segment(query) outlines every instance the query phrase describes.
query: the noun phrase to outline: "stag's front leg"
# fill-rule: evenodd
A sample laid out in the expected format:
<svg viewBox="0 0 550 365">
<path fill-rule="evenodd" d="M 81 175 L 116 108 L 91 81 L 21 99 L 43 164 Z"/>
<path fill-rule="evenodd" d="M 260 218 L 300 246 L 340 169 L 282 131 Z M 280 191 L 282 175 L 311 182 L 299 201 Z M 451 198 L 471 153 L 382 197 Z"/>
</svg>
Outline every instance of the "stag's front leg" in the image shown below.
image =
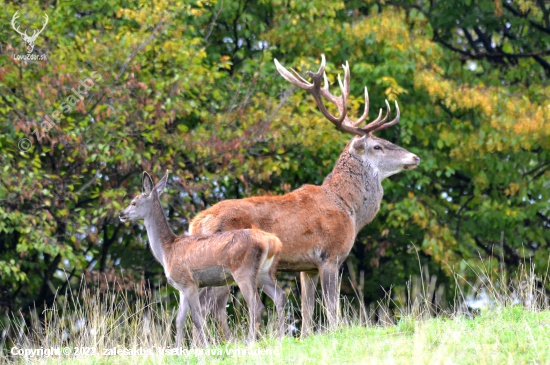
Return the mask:
<svg viewBox="0 0 550 365">
<path fill-rule="evenodd" d="M 176 319 L 177 336 L 176 337 L 176 348 L 181 346 L 183 331 L 189 310 L 189 304 L 186 297 L 182 291 L 180 291 L 180 300 L 178 312 Z"/>
<path fill-rule="evenodd" d="M 315 299 L 316 289 L 319 277 L 319 274 L 316 272 L 301 272 L 300 278 L 301 278 L 302 314 L 302 329 L 301 333 L 302 337 L 308 336 L 313 330 L 313 316 L 315 305 Z"/>
<path fill-rule="evenodd" d="M 324 303 L 326 308 L 328 323 L 330 328 L 334 328 L 338 324 L 339 314 L 339 272 L 337 263 L 323 266 L 320 270 Z"/>
</svg>

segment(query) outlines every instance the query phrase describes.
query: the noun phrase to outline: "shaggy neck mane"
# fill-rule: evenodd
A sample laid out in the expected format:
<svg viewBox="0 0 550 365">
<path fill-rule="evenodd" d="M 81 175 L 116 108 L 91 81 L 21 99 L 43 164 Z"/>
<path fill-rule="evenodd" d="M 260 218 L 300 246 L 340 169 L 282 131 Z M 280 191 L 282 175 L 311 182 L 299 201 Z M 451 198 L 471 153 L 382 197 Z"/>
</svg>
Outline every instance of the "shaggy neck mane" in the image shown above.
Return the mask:
<svg viewBox="0 0 550 365">
<path fill-rule="evenodd" d="M 340 156 L 332 172 L 327 176 L 323 182 L 323 186 L 332 192 L 340 198 L 343 208 L 348 211 L 351 216 L 355 220 L 356 234 L 367 224 L 373 219 L 379 209 L 383 194 L 383 190 L 381 184 L 378 173 L 373 167 L 365 163 L 358 157 L 350 153 L 351 140 Z"/>
</svg>

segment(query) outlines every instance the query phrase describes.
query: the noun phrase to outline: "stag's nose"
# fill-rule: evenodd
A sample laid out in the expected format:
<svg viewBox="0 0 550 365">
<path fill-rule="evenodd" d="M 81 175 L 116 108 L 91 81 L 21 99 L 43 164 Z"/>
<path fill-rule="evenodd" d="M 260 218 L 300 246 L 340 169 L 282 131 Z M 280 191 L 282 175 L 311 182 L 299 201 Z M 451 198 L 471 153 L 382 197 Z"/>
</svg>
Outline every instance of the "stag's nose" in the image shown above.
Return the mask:
<svg viewBox="0 0 550 365">
<path fill-rule="evenodd" d="M 417 166 L 420 162 L 420 158 L 418 156 L 414 155 L 413 158 L 413 160 L 416 162 Z"/>
</svg>

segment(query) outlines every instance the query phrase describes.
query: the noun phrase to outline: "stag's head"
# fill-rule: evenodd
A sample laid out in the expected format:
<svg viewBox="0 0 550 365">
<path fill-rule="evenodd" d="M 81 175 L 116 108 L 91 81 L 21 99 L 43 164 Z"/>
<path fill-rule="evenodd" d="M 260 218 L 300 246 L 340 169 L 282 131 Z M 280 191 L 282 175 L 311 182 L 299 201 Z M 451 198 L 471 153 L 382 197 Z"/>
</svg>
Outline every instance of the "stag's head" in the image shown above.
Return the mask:
<svg viewBox="0 0 550 365">
<path fill-rule="evenodd" d="M 122 222 L 144 220 L 148 216 L 152 214 L 158 213 L 157 209 L 160 204 L 159 197 L 163 192 L 167 182 L 168 175 L 168 171 L 166 171 L 165 175 L 155 186 L 151 177 L 147 172 L 143 172 L 142 180 L 143 192 L 135 197 L 127 208 L 119 213 L 119 218 Z M 162 210 L 159 211 L 163 214 Z"/>
<path fill-rule="evenodd" d="M 397 112 L 396 118 L 388 122 L 391 110 L 386 99 L 387 113 L 382 119 L 382 108 L 377 118 L 365 126 L 361 126 L 367 118 L 369 109 L 369 102 L 367 89 L 365 86 L 365 109 L 363 115 L 357 120 L 351 120 L 347 114 L 346 100 L 350 92 L 350 71 L 348 63 L 342 66 L 344 70 L 344 82 L 337 76 L 341 91 L 341 96 L 337 97 L 330 93 L 327 78 L 325 72 L 325 58 L 323 54 L 320 69 L 315 73 L 308 71 L 307 75 L 312 78 L 313 83 L 308 82 L 292 69 L 290 73 L 275 58 L 275 63 L 278 71 L 290 83 L 311 93 L 315 100 L 322 114 L 339 129 L 355 135 L 348 145 L 348 152 L 354 155 L 367 165 L 377 170 L 381 180 L 401 171 L 414 169 L 420 162 L 420 158 L 414 154 L 386 140 L 377 137 L 372 134 L 398 124 L 400 117 L 400 111 L 396 101 L 395 105 Z M 323 98 L 337 106 L 340 116 L 336 117 L 329 112 L 323 102 Z M 323 77 L 325 86 L 321 89 L 321 81 Z"/>
<path fill-rule="evenodd" d="M 49 18 L 47 14 L 44 14 L 44 22 L 42 28 L 38 31 L 33 29 L 33 33 L 31 36 L 27 35 L 27 29 L 24 33 L 19 30 L 19 26 L 17 26 L 16 22 L 19 16 L 17 11 L 12 18 L 12 22 L 11 23 L 13 28 L 17 33 L 21 35 L 22 38 L 26 45 L 27 54 L 33 51 L 36 40 L 38 36 L 45 28 L 48 22 Z"/>
</svg>

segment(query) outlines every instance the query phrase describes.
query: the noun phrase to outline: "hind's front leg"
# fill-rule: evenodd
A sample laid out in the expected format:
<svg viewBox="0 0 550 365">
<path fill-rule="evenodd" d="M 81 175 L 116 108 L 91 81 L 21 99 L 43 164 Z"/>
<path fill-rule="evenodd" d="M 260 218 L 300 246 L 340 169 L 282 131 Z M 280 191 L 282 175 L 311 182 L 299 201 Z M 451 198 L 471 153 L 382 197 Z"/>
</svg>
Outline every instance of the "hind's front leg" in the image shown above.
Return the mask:
<svg viewBox="0 0 550 365">
<path fill-rule="evenodd" d="M 198 289 L 196 286 L 192 286 L 184 289 L 184 294 L 188 301 L 191 312 L 193 324 L 198 336 L 198 344 L 200 347 L 204 347 L 208 346 L 208 344 L 204 330 L 205 318 L 201 310 L 200 302 L 199 298 Z"/>
<path fill-rule="evenodd" d="M 176 319 L 176 327 L 177 331 L 176 342 L 176 348 L 181 346 L 183 331 L 189 310 L 189 305 L 183 291 L 180 291 L 180 300 L 178 312 Z"/>
</svg>

